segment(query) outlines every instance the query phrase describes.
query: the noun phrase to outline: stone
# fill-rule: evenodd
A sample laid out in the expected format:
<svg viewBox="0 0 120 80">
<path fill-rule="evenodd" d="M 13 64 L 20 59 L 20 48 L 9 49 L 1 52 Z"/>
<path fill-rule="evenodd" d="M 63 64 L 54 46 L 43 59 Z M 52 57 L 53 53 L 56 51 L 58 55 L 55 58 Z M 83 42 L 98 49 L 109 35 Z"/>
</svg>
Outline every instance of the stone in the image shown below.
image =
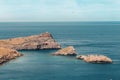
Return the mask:
<svg viewBox="0 0 120 80">
<path fill-rule="evenodd" d="M 12 49 L 0 47 L 0 64 L 7 62 L 10 60 L 15 59 L 17 57 L 19 57 L 23 55 L 23 54 L 18 53 L 17 51 Z"/>
<path fill-rule="evenodd" d="M 112 63 L 112 60 L 106 56 L 102 55 L 79 55 L 75 58 L 80 59 L 86 61 L 84 62 L 93 63 Z"/>
<path fill-rule="evenodd" d="M 69 47 L 64 48 L 57 51 L 58 52 L 53 53 L 53 55 L 57 55 L 66 56 L 73 56 L 77 55 L 75 50 L 73 46 L 69 46 Z"/>
<path fill-rule="evenodd" d="M 48 32 L 44 33 L 43 33 L 39 35 L 34 35 L 26 37 L 12 38 L 10 39 L 0 40 L 0 47 L 11 48 L 11 49 L 20 50 L 34 50 L 49 49 L 60 49 L 61 47 L 53 38 L 53 36 Z"/>
</svg>

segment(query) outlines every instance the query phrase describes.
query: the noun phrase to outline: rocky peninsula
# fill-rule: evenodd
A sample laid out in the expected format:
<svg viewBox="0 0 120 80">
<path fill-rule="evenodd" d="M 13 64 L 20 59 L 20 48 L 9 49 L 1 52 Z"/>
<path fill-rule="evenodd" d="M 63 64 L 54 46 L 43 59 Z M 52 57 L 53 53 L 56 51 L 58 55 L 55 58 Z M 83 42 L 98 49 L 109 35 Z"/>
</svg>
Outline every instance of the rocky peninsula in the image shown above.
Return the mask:
<svg viewBox="0 0 120 80">
<path fill-rule="evenodd" d="M 61 49 L 54 53 L 52 54 L 54 55 L 58 56 L 56 55 L 67 56 L 76 56 L 76 54 L 77 56 L 76 51 L 73 46 L 68 46 L 68 47 Z"/>
<path fill-rule="evenodd" d="M 20 50 L 34 50 L 49 49 L 60 49 L 61 47 L 53 38 L 53 37 L 50 33 L 46 32 L 47 33 L 43 33 L 39 35 L 34 35 L 26 37 L 12 38 L 10 39 L 0 40 L 0 47 L 11 48 L 11 49 Z"/>
<path fill-rule="evenodd" d="M 84 62 L 93 63 L 112 63 L 112 60 L 106 56 L 102 55 L 79 55 L 75 58 L 80 59 L 86 61 Z"/>
<path fill-rule="evenodd" d="M 19 53 L 15 50 L 37 50 L 52 49 L 60 49 L 61 47 L 53 38 L 53 37 L 50 33 L 46 32 L 47 33 L 43 33 L 39 35 L 34 35 L 26 37 L 13 38 L 9 39 L 0 40 L 0 64 L 1 64 L 8 61 L 12 59 L 16 59 L 14 58 L 18 57 L 23 55 Z"/>
</svg>

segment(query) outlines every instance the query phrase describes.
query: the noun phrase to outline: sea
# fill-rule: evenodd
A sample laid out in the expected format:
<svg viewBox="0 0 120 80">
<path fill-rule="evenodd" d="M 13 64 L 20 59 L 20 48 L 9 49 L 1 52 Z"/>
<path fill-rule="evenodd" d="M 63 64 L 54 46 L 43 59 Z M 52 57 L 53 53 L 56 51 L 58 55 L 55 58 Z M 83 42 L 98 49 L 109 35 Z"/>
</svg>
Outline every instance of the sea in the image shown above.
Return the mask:
<svg viewBox="0 0 120 80">
<path fill-rule="evenodd" d="M 39 34 L 46 32 L 50 32 L 52 34 L 54 38 L 63 48 L 69 46 L 74 46 L 78 54 L 84 54 L 82 55 L 93 54 L 97 54 L 104 55 L 109 57 L 113 60 L 113 64 L 94 64 L 83 62 L 85 61 L 78 60 L 74 57 L 70 56 L 56 56 L 50 55 L 53 53 L 58 50 L 40 50 L 34 51 L 36 50 L 24 51 L 18 51 L 23 54 L 25 55 L 23 56 L 18 58 L 10 61 L 4 64 L 0 65 L 0 80 L 120 80 L 120 22 L 114 22 L 116 21 L 112 22 L 0 22 L 0 39 L 6 39 L 10 38 L 21 37 Z"/>
</svg>

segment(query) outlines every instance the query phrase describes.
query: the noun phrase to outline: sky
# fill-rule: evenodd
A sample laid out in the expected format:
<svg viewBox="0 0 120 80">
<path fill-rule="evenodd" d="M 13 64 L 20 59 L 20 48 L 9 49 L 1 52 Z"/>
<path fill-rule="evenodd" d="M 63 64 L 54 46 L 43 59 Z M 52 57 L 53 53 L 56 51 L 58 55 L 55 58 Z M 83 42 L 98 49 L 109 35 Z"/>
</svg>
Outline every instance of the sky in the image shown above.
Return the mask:
<svg viewBox="0 0 120 80">
<path fill-rule="evenodd" d="M 120 0 L 0 0 L 0 22 L 48 22 L 65 21 L 120 21 Z"/>
</svg>

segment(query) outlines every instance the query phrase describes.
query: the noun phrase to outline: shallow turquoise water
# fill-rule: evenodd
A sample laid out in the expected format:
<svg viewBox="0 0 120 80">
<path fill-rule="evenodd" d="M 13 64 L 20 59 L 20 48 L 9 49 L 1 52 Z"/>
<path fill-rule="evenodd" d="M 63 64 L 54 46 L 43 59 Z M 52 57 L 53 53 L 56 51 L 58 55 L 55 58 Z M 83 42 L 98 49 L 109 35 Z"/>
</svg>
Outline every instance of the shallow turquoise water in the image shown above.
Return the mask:
<svg viewBox="0 0 120 80">
<path fill-rule="evenodd" d="M 107 56 L 113 59 L 114 63 L 112 64 L 94 64 L 86 63 L 82 61 L 75 59 L 75 57 L 56 56 L 52 56 L 51 53 L 55 52 L 55 50 L 51 50 L 29 51 L 19 51 L 25 55 L 0 66 L 0 80 L 120 80 L 120 29 L 120 22 L 73 22 L 69 23 L 69 22 L 64 23 L 60 22 L 62 23 L 0 23 L 0 39 L 2 39 L 25 36 L 36 34 L 39 34 L 46 31 L 51 32 L 56 40 L 64 47 L 71 45 L 73 45 L 76 49 L 79 55 L 80 54 L 87 54 L 91 53 L 96 54 L 102 54 Z"/>
</svg>

